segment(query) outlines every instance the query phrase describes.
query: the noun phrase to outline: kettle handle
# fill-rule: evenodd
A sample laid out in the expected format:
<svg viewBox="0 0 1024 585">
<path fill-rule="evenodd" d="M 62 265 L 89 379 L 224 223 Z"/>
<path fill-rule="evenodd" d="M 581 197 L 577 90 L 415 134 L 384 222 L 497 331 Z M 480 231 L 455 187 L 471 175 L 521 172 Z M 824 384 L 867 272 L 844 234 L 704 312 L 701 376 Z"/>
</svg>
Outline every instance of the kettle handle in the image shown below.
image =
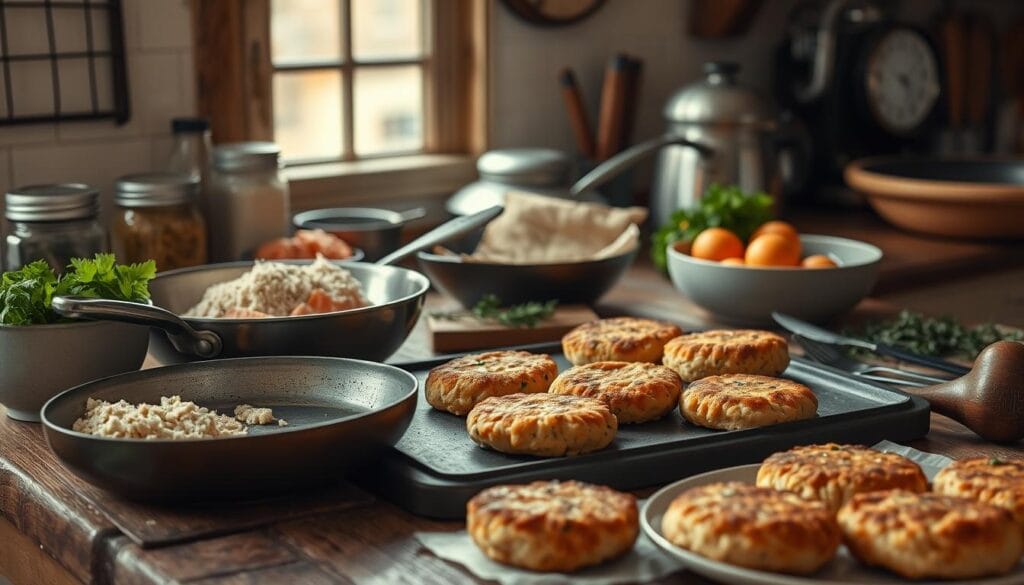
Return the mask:
<svg viewBox="0 0 1024 585">
<path fill-rule="evenodd" d="M 696 149 L 702 157 L 710 155 L 713 151 L 710 147 L 678 135 L 668 134 L 633 146 L 604 161 L 581 178 L 570 188 L 570 194 L 574 197 L 579 197 L 603 185 L 640 161 L 666 146 L 675 145 L 687 146 Z"/>
</svg>

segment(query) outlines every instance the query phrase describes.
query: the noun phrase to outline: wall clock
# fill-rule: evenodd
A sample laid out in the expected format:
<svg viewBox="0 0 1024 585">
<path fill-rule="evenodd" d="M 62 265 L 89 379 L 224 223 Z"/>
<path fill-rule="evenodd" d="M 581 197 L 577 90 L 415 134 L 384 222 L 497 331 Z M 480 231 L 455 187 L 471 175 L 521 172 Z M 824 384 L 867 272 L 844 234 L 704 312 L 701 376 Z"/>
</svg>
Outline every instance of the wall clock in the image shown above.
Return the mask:
<svg viewBox="0 0 1024 585">
<path fill-rule="evenodd" d="M 576 23 L 588 17 L 603 5 L 605 0 L 501 0 L 515 15 L 532 24 L 543 26 L 564 26 Z"/>
</svg>

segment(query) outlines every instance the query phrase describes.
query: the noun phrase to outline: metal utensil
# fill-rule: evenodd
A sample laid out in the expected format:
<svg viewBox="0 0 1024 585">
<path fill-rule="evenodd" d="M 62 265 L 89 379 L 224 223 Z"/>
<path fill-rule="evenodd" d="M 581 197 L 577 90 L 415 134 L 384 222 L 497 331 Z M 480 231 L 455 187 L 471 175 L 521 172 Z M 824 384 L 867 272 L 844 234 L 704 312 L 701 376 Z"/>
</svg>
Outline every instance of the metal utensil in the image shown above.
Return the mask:
<svg viewBox="0 0 1024 585">
<path fill-rule="evenodd" d="M 896 385 L 915 387 L 921 387 L 948 381 L 948 378 L 937 377 L 885 366 L 865 363 L 848 357 L 834 346 L 821 343 L 799 335 L 793 335 L 795 339 L 805 351 L 808 357 L 818 362 L 853 374 L 864 379 Z M 878 374 L 889 374 L 887 376 Z"/>
<path fill-rule="evenodd" d="M 942 359 L 925 356 L 887 345 L 874 343 L 860 339 L 844 336 L 781 313 L 773 312 L 772 317 L 780 325 L 791 332 L 812 340 L 827 344 L 851 346 L 862 348 L 877 354 L 929 367 L 957 375 L 964 375 L 971 369 Z"/>
<path fill-rule="evenodd" d="M 392 264 L 414 253 L 455 238 L 487 224 L 503 212 L 503 206 L 496 205 L 472 214 L 452 219 L 433 229 L 384 257 L 379 260 L 377 264 Z"/>
<path fill-rule="evenodd" d="M 72 388 L 47 401 L 41 412 L 46 440 L 58 458 L 84 480 L 128 498 L 153 501 L 177 501 L 216 498 L 255 497 L 337 477 L 374 458 L 402 436 L 415 411 L 418 384 L 414 376 L 393 366 L 348 359 L 308 357 L 272 357 L 220 360 L 150 369 L 101 379 Z M 154 439 L 147 440 L 103 438 L 74 431 L 72 425 L 84 412 L 87 399 L 154 403 L 173 394 L 228 415 L 241 403 L 273 408 L 274 415 L 287 421 L 288 426 L 267 425 L 250 427 L 247 435 L 207 439 L 181 440 Z"/>
</svg>

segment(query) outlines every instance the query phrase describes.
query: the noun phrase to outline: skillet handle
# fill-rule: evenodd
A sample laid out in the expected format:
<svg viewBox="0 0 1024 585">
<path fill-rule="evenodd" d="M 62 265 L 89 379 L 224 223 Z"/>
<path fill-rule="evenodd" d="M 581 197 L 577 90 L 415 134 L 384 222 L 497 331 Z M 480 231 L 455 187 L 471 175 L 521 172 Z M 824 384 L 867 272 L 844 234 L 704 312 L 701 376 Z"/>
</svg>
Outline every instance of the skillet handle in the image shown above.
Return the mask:
<svg viewBox="0 0 1024 585">
<path fill-rule="evenodd" d="M 164 331 L 176 349 L 182 352 L 204 358 L 212 358 L 220 353 L 222 346 L 221 338 L 212 331 L 201 330 L 197 331 L 177 315 L 162 308 L 141 303 L 74 296 L 57 296 L 52 299 L 52 307 L 57 313 L 66 317 L 96 320 L 111 320 L 158 328 Z"/>
</svg>

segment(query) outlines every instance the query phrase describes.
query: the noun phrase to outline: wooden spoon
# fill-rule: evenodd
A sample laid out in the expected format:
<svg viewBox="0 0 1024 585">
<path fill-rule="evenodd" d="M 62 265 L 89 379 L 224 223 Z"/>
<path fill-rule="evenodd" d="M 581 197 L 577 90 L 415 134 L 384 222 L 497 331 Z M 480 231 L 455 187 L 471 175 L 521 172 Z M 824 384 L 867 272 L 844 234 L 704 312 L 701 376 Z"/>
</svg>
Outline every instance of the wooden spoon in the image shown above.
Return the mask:
<svg viewBox="0 0 1024 585">
<path fill-rule="evenodd" d="M 942 414 L 962 423 L 983 438 L 996 442 L 1014 442 L 1024 438 L 1024 343 L 1009 341 L 1000 341 L 990 345 L 979 354 L 971 371 L 962 377 L 940 384 L 915 390 L 914 393 L 929 401 L 933 411 Z"/>
</svg>

